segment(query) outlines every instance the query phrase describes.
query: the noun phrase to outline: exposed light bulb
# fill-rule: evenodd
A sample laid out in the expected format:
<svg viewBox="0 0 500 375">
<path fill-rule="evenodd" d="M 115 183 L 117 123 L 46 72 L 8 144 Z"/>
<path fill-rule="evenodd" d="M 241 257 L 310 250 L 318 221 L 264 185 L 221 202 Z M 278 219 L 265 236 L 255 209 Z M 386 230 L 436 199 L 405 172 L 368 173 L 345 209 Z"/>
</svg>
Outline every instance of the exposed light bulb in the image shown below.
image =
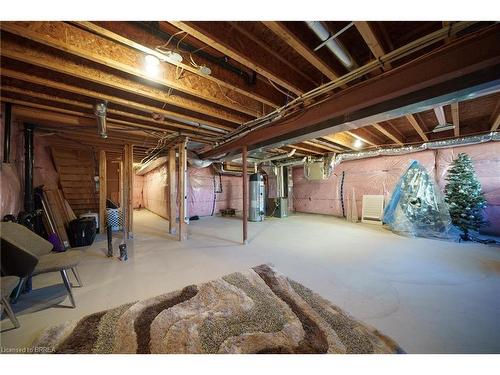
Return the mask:
<svg viewBox="0 0 500 375">
<path fill-rule="evenodd" d="M 146 55 L 144 59 L 145 63 L 145 70 L 147 74 L 151 76 L 155 76 L 158 75 L 159 71 L 160 62 L 159 58 L 153 55 Z"/>
<path fill-rule="evenodd" d="M 353 146 L 357 149 L 359 149 L 363 146 L 363 142 L 359 139 L 356 139 L 354 142 Z"/>
</svg>

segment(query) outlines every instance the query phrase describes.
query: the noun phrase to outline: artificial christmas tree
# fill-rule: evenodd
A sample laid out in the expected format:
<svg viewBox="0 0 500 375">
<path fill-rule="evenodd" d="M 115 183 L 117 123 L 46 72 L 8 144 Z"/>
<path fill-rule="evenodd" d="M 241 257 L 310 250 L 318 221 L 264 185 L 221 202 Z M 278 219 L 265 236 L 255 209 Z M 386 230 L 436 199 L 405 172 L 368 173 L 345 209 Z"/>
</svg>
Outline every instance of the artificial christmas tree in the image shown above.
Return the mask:
<svg viewBox="0 0 500 375">
<path fill-rule="evenodd" d="M 433 179 L 422 165 L 417 161 L 412 161 L 411 165 L 403 175 L 393 191 L 391 198 L 386 207 L 384 214 L 383 222 L 389 225 L 392 231 L 408 236 L 419 237 L 450 238 L 451 221 L 443 195 Z"/>
<path fill-rule="evenodd" d="M 471 239 L 469 233 L 471 230 L 476 231 L 482 226 L 488 224 L 483 218 L 483 211 L 486 206 L 486 200 L 480 184 L 475 174 L 471 158 L 466 153 L 460 153 L 452 163 L 446 178 L 447 183 L 445 187 L 445 200 L 448 204 L 453 226 L 454 225 L 462 231 L 462 239 L 467 240 Z"/>
</svg>

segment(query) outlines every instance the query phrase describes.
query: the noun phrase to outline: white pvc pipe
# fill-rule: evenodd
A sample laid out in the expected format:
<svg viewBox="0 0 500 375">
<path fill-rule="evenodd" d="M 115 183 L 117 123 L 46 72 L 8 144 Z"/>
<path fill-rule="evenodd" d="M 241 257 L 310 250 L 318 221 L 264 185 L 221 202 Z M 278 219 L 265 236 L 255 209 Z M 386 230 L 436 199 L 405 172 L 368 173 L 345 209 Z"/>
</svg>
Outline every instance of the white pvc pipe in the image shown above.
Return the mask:
<svg viewBox="0 0 500 375">
<path fill-rule="evenodd" d="M 334 54 L 347 69 L 351 69 L 354 65 L 349 55 L 341 45 L 333 38 L 326 43 L 326 47 Z M 322 42 L 326 41 L 330 36 L 330 32 L 318 21 L 307 21 L 306 23 L 311 30 L 315 33 Z"/>
</svg>

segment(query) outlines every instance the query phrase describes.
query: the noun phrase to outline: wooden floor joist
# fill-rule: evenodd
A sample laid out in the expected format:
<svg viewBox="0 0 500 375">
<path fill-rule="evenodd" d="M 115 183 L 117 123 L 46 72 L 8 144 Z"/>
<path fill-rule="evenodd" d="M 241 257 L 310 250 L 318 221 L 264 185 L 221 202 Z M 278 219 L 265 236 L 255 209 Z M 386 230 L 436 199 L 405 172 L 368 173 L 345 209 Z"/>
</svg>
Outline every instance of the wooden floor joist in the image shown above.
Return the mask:
<svg viewBox="0 0 500 375">
<path fill-rule="evenodd" d="M 116 42 L 123 44 L 147 54 L 154 55 L 161 59 L 165 59 L 165 55 L 157 50 L 144 45 L 146 43 L 152 47 L 166 44 L 166 40 L 158 38 L 152 33 L 126 22 L 105 22 L 106 27 L 102 27 L 93 22 L 82 22 L 77 21 L 70 22 Z M 202 73 L 200 69 L 194 67 L 190 64 L 176 61 L 172 59 L 165 62 L 199 76 L 203 79 L 209 80 L 232 92 L 233 91 L 265 104 L 273 108 L 278 108 L 280 101 L 268 93 L 270 87 L 265 87 L 256 83 L 250 87 L 241 79 L 235 80 L 230 78 L 230 72 L 225 72 L 209 61 L 207 63 L 211 70 L 211 74 L 207 75 Z M 178 53 L 183 57 L 184 61 L 188 60 L 193 57 L 179 49 Z M 121 30 L 120 34 L 107 29 L 110 27 Z M 206 61 L 198 56 L 195 57 L 201 67 L 204 65 L 198 61 L 201 60 Z M 125 36 L 128 32 L 133 35 L 132 40 Z M 238 101 L 237 97 L 232 100 Z"/>
<path fill-rule="evenodd" d="M 80 57 L 154 83 L 197 97 L 220 106 L 256 117 L 260 115 L 260 105 L 253 99 L 234 93 L 235 98 L 231 101 L 222 93 L 216 83 L 192 74 L 188 79 L 177 79 L 175 69 L 169 69 L 159 65 L 157 75 L 148 74 L 144 68 L 144 54 L 136 51 L 97 35 L 63 22 L 24 22 L 20 23 L 10 22 L 1 24 L 1 29 L 17 35 Z M 239 100 L 243 105 L 236 104 Z"/>
<path fill-rule="evenodd" d="M 405 117 L 412 126 L 414 129 L 422 139 L 422 140 L 426 142 L 430 140 L 428 138 L 427 136 L 420 125 L 412 114 L 407 114 Z"/>
<path fill-rule="evenodd" d="M 171 95 L 169 91 L 130 79 L 98 69 L 92 66 L 66 59 L 58 55 L 48 52 L 48 50 L 42 47 L 32 46 L 28 47 L 15 41 L 10 39 L 4 35 L 2 38 L 2 47 L 0 54 L 10 59 L 19 61 L 56 72 L 64 74 L 86 81 L 111 88 L 158 101 L 190 111 L 231 122 L 238 124 L 248 121 L 250 117 L 237 114 L 229 110 L 207 104 L 201 101 L 196 101 L 185 96 L 177 95 Z"/>
<path fill-rule="evenodd" d="M 112 103 L 151 113 L 156 113 L 167 116 L 173 116 L 182 120 L 203 124 L 224 130 L 233 130 L 234 128 L 229 126 L 199 118 L 188 116 L 175 112 L 125 99 L 115 96 L 108 95 L 102 92 L 95 91 L 40 77 L 2 67 L 2 75 L 11 78 L 29 83 L 43 87 L 47 87 L 63 91 L 70 93 L 89 97 L 100 101 L 105 100 Z"/>
<path fill-rule="evenodd" d="M 204 28 L 200 27 L 200 22 L 195 24 L 192 22 L 170 22 L 171 24 L 213 48 L 214 48 L 238 62 L 252 69 L 263 76 L 288 90 L 296 95 L 300 95 L 305 91 L 288 79 L 283 79 L 280 74 L 266 66 L 264 61 L 256 62 L 256 54 L 264 56 L 259 47 L 259 51 L 253 50 L 250 53 L 248 42 L 243 49 L 241 42 L 237 47 L 237 41 L 222 37 L 232 29 L 231 25 L 227 25 L 222 22 L 210 24 L 209 22 L 202 23 Z"/>
<path fill-rule="evenodd" d="M 377 123 L 374 123 L 373 126 L 374 128 L 387 137 L 393 141 L 394 141 L 395 144 L 399 145 L 403 145 L 404 143 L 402 139 L 397 135 L 395 133 L 388 130 L 381 125 Z"/>
</svg>

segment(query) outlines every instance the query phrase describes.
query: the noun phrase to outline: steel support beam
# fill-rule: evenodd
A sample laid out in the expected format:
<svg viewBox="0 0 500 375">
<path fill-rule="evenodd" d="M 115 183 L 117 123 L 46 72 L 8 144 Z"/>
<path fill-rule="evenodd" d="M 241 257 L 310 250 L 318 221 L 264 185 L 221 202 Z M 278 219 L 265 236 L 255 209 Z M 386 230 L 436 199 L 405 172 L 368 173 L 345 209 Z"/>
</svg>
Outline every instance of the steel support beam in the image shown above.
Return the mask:
<svg viewBox="0 0 500 375">
<path fill-rule="evenodd" d="M 328 99 L 299 115 L 296 119 L 284 118 L 271 125 L 256 130 L 217 147 L 202 154 L 203 158 L 215 157 L 226 153 L 238 154 L 244 144 L 251 150 L 263 147 L 277 147 L 341 131 L 365 126 L 405 115 L 431 109 L 438 105 L 443 105 L 492 93 L 500 90 L 500 45 L 497 40 L 500 26 L 496 25 L 487 29 L 455 41 L 435 51 L 388 72 L 333 95 Z"/>
</svg>

